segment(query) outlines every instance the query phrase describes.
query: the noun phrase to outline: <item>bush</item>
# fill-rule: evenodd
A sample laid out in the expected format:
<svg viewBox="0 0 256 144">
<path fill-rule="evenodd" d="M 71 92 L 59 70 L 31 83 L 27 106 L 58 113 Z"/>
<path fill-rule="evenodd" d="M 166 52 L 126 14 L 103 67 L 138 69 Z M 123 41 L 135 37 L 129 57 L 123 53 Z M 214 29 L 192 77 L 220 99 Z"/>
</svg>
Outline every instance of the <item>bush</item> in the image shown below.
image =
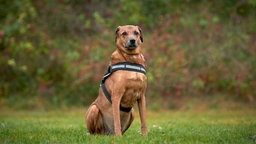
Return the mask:
<svg viewBox="0 0 256 144">
<path fill-rule="evenodd" d="M 114 0 L 103 2 L 98 0 L 92 1 L 53 0 L 48 2 L 41 1 L 22 0 L 18 1 L 3 1 L 0 6 L 0 73 L 1 77 L 0 82 L 0 106 L 9 105 L 25 102 L 16 107 L 31 108 L 49 106 L 53 107 L 89 105 L 97 96 L 100 81 L 108 64 L 110 54 L 114 51 L 114 32 L 117 25 L 130 24 L 140 25 L 144 31 L 145 42 L 143 47 L 148 67 L 148 88 L 147 95 L 149 102 L 161 98 L 167 107 L 176 107 L 175 103 L 170 105 L 170 101 L 177 101 L 181 96 L 192 95 L 210 95 L 214 93 L 226 93 L 232 97 L 241 98 L 251 101 L 255 99 L 256 78 L 255 41 L 256 26 L 255 21 L 256 14 L 254 10 L 256 5 L 254 1 L 233 0 L 228 2 L 210 1 L 183 1 L 177 0 L 170 2 L 165 0 L 153 1 L 123 1 Z"/>
</svg>

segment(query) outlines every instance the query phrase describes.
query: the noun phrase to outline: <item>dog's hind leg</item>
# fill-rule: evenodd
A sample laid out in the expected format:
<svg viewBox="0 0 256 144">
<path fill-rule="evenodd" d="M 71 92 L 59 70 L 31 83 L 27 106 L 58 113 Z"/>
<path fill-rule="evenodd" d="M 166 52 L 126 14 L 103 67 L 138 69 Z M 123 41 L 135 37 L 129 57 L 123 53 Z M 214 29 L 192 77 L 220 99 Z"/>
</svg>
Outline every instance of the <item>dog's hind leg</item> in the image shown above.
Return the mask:
<svg viewBox="0 0 256 144">
<path fill-rule="evenodd" d="M 123 130 L 122 128 L 122 134 L 126 133 L 125 132 L 130 126 L 133 121 L 135 116 L 134 117 L 135 114 L 133 108 L 131 111 L 129 120 L 126 126 L 125 125 Z"/>
<path fill-rule="evenodd" d="M 104 127 L 103 122 L 102 115 L 98 107 L 94 104 L 92 105 L 91 105 L 86 113 L 86 117 L 85 115 L 86 121 L 86 125 L 88 130 L 90 134 L 104 134 Z"/>
</svg>

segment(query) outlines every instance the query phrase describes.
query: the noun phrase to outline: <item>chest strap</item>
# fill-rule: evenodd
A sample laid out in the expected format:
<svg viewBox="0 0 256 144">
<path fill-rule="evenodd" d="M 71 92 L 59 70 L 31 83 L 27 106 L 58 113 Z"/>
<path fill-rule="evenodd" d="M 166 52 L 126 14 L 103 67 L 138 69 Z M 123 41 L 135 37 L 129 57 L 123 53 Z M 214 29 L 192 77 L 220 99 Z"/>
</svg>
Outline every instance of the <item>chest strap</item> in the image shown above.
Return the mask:
<svg viewBox="0 0 256 144">
<path fill-rule="evenodd" d="M 139 72 L 145 74 L 146 74 L 146 70 L 145 69 L 142 65 L 138 64 L 123 62 L 122 63 L 118 63 L 114 65 L 108 67 L 107 71 L 104 76 L 100 85 L 100 86 L 102 89 L 104 94 L 110 103 L 112 104 L 111 96 L 109 92 L 107 90 L 105 86 L 105 80 L 114 72 L 119 70 L 123 70 L 130 71 Z M 123 107 L 120 103 L 120 110 L 124 112 L 130 112 L 132 108 L 133 107 L 124 108 L 126 107 Z"/>
</svg>

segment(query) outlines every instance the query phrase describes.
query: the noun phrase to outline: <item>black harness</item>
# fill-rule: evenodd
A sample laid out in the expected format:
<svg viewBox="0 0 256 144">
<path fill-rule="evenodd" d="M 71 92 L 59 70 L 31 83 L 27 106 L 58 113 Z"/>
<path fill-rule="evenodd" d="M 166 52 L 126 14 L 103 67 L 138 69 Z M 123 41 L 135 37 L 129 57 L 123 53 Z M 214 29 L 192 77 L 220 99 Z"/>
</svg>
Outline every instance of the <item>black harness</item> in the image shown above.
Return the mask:
<svg viewBox="0 0 256 144">
<path fill-rule="evenodd" d="M 146 74 L 146 70 L 142 65 L 138 64 L 131 63 L 125 62 L 120 62 L 122 63 L 118 63 L 114 65 L 108 67 L 107 71 L 104 76 L 100 85 L 104 93 L 104 94 L 110 103 L 112 104 L 111 96 L 109 92 L 107 90 L 104 83 L 105 83 L 106 79 L 114 72 L 119 70 L 123 70 L 130 71 L 139 72 L 145 74 Z M 120 110 L 124 112 L 130 112 L 132 108 L 133 107 L 124 108 L 126 107 L 123 107 L 120 103 Z"/>
</svg>

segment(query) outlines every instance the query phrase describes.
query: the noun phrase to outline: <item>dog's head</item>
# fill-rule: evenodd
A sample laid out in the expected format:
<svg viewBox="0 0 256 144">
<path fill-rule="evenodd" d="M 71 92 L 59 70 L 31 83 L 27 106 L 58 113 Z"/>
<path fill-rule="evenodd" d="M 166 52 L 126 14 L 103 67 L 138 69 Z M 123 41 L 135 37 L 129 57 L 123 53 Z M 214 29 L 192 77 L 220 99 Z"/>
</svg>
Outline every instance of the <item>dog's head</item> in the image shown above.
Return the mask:
<svg viewBox="0 0 256 144">
<path fill-rule="evenodd" d="M 141 44 L 143 41 L 143 37 L 141 28 L 138 26 L 130 25 L 126 25 L 124 26 L 118 26 L 116 30 L 116 36 L 115 40 L 117 47 L 122 49 L 124 51 L 128 53 L 132 53 L 138 51 L 137 49 L 139 49 Z"/>
</svg>

